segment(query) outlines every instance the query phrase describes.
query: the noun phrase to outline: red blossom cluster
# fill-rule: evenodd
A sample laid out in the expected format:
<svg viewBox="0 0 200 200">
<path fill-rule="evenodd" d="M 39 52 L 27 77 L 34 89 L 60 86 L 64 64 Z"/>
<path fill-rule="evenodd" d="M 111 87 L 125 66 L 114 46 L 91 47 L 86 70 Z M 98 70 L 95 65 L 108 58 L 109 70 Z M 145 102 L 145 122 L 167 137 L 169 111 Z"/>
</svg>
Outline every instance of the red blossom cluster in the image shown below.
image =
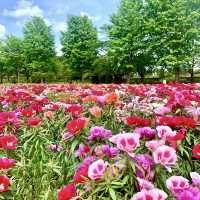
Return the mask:
<svg viewBox="0 0 200 200">
<path fill-rule="evenodd" d="M 157 123 L 160 125 L 166 125 L 172 127 L 180 127 L 191 128 L 195 128 L 197 124 L 197 123 L 193 118 L 184 116 L 174 116 L 170 117 L 166 116 L 162 116 L 157 119 Z"/>
</svg>

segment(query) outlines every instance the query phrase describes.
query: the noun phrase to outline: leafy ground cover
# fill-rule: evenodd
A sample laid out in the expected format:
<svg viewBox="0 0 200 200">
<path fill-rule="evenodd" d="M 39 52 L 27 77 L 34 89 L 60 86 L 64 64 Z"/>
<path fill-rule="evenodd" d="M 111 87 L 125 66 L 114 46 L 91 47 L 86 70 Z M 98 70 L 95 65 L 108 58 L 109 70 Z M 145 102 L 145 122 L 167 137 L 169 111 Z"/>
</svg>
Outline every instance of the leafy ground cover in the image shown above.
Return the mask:
<svg viewBox="0 0 200 200">
<path fill-rule="evenodd" d="M 200 200 L 200 136 L 199 132 L 200 112 L 200 84 L 188 84 L 170 83 L 168 84 L 144 85 L 112 84 L 106 85 L 83 84 L 47 85 L 22 85 L 0 86 L 0 171 L 0 199 L 29 200 L 121 200 L 174 200 Z"/>
</svg>

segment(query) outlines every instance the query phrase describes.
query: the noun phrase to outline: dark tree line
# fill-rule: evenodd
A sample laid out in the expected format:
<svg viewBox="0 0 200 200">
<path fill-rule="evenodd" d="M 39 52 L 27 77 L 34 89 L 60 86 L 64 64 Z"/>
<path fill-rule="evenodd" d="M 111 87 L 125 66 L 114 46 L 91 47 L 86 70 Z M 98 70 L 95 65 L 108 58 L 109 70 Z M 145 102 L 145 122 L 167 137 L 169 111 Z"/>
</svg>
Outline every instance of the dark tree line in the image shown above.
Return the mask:
<svg viewBox="0 0 200 200">
<path fill-rule="evenodd" d="M 97 30 L 87 16 L 69 16 L 67 19 L 67 29 L 61 33 L 61 40 L 63 56 L 60 57 L 56 56 L 54 38 L 51 26 L 47 26 L 42 18 L 38 17 L 34 17 L 25 24 L 23 31 L 23 38 L 18 38 L 12 35 L 7 36 L 6 40 L 0 42 L 0 81 L 18 82 L 22 81 L 31 82 L 59 82 L 78 81 L 105 82 L 119 82 L 126 81 L 130 82 L 134 77 L 138 77 L 143 81 L 147 75 L 156 75 L 162 78 L 167 74 L 174 75 L 175 80 L 179 80 L 181 74 L 189 74 L 193 82 L 194 73 L 194 69 L 198 68 L 199 61 L 200 29 L 200 0 L 121 0 L 121 3 L 116 13 L 111 16 L 109 25 L 105 25 L 101 28 L 107 33 L 107 41 L 98 41 Z"/>
</svg>

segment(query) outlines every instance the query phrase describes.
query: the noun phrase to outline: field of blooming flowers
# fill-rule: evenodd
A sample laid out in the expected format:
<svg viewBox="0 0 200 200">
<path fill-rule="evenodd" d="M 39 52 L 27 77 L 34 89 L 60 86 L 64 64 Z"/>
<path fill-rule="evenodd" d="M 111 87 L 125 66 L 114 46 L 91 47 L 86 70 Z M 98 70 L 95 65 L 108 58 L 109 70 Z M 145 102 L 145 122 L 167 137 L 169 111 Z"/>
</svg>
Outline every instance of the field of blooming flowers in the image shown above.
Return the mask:
<svg viewBox="0 0 200 200">
<path fill-rule="evenodd" d="M 67 84 L 63 85 L 30 85 L 0 86 L 0 171 L 0 199 L 13 200 L 123 200 L 200 200 L 200 92 L 200 84 L 172 84 L 142 85 L 127 85 L 123 84 L 97 85 L 88 84 L 82 85 Z"/>
</svg>

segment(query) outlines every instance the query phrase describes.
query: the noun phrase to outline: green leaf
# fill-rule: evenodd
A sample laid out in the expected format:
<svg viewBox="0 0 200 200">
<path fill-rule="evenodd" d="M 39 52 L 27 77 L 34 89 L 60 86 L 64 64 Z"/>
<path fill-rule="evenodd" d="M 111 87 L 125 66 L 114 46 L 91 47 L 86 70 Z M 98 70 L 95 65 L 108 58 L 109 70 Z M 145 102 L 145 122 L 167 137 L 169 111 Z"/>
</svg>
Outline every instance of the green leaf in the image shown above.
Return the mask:
<svg viewBox="0 0 200 200">
<path fill-rule="evenodd" d="M 113 200 L 117 200 L 115 192 L 112 188 L 109 188 L 109 192 L 112 199 Z"/>
</svg>

